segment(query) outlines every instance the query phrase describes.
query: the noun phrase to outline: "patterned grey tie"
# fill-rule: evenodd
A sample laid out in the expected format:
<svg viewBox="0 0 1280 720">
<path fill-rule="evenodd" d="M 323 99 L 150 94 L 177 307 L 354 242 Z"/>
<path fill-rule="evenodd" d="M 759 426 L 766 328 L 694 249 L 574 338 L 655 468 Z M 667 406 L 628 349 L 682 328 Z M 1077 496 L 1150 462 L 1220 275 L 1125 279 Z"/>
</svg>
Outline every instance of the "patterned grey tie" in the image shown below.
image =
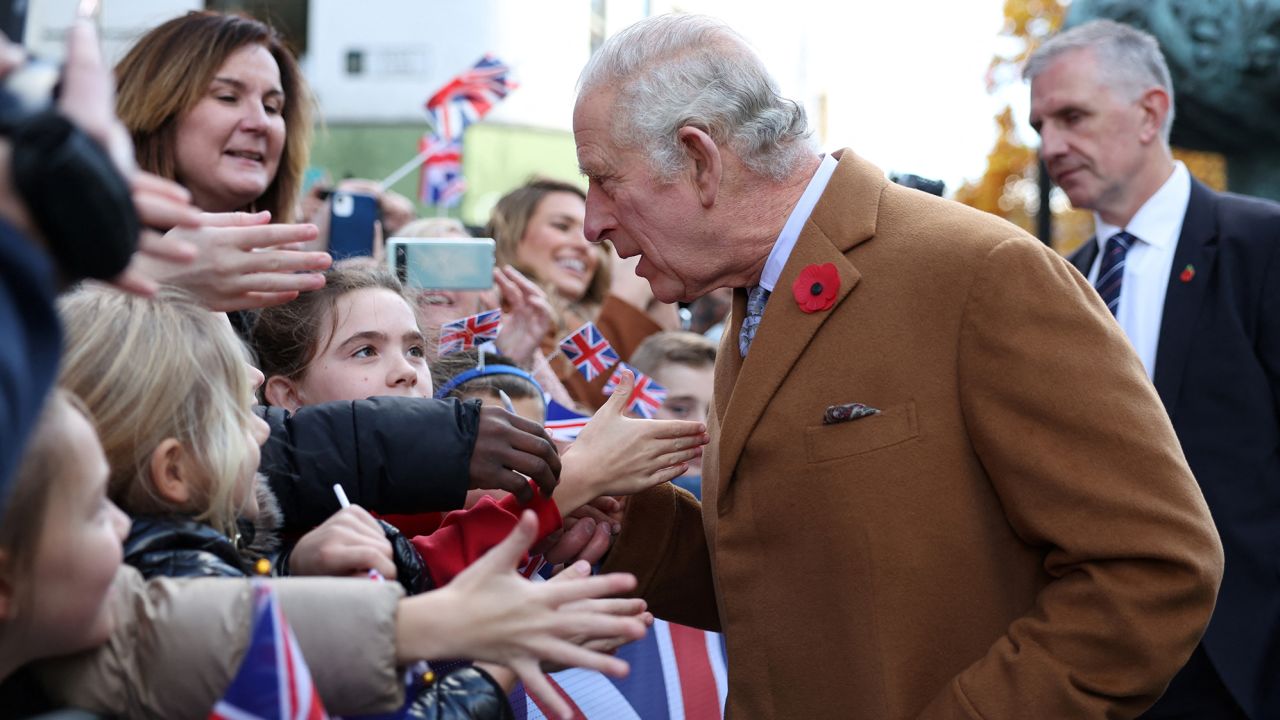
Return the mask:
<svg viewBox="0 0 1280 720">
<path fill-rule="evenodd" d="M 739 345 L 741 356 L 745 358 L 759 326 L 770 292 L 761 286 L 757 285 L 749 289 L 747 300 L 747 310 L 741 328 L 739 338 Z"/>
</svg>

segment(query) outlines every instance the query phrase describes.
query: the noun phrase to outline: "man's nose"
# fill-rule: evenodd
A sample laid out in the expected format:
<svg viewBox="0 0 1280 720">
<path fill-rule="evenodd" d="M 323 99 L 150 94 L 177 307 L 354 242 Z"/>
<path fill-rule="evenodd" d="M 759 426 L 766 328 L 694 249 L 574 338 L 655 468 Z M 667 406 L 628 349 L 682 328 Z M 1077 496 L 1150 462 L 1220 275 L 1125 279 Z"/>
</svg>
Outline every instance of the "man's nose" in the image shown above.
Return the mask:
<svg viewBox="0 0 1280 720">
<path fill-rule="evenodd" d="M 585 238 L 590 242 L 597 243 L 601 242 L 605 235 L 613 226 L 611 204 L 607 196 L 593 183 L 588 189 L 583 230 Z"/>
</svg>

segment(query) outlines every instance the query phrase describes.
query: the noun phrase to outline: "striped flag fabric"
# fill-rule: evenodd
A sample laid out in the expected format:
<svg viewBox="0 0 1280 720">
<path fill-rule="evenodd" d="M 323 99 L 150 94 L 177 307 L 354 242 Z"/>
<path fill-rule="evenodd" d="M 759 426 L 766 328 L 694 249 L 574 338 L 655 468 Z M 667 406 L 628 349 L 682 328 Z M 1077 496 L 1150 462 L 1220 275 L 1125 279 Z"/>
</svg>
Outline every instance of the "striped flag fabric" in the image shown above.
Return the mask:
<svg viewBox="0 0 1280 720">
<path fill-rule="evenodd" d="M 518 86 L 510 77 L 510 68 L 491 54 L 486 54 L 472 67 L 453 78 L 426 101 L 425 108 L 432 120 L 436 135 L 447 140 L 459 140 L 467 126 L 480 120 L 500 101 Z"/>
<path fill-rule="evenodd" d="M 614 679 L 597 672 L 576 668 L 548 675 L 552 688 L 570 704 L 575 720 L 722 720 L 727 689 L 727 671 L 723 641 L 719 634 L 657 620 L 644 637 L 618 649 L 615 655 L 631 664 L 627 678 Z M 509 698 L 517 720 L 541 720 L 548 717 L 543 706 L 518 686 Z"/>
<path fill-rule="evenodd" d="M 577 371 L 583 375 L 587 381 L 591 381 L 601 374 L 609 371 L 620 359 L 616 352 L 592 322 L 588 322 L 560 342 L 559 348 Z"/>
<path fill-rule="evenodd" d="M 574 442 L 591 417 L 580 414 L 558 403 L 550 398 L 547 403 L 546 416 L 544 426 L 551 436 L 553 440 L 563 442 Z"/>
<path fill-rule="evenodd" d="M 602 389 L 606 395 L 612 394 L 622 380 L 622 373 L 624 369 L 631 371 L 635 379 L 632 391 L 626 405 L 628 410 L 646 419 L 652 419 L 658 410 L 662 407 L 667 395 L 666 389 L 651 378 L 625 362 L 620 362 L 617 366 Z"/>
<path fill-rule="evenodd" d="M 254 621 L 250 642 L 239 669 L 225 695 L 214 707 L 209 716 L 210 720 L 327 720 L 328 716 L 320 700 L 295 637 L 282 612 L 273 589 L 265 583 L 255 583 L 253 590 L 255 602 Z"/>
<path fill-rule="evenodd" d="M 501 309 L 492 309 L 442 325 L 440 331 L 438 355 L 442 356 L 473 349 L 479 345 L 496 339 L 501 329 Z"/>
<path fill-rule="evenodd" d="M 419 153 L 428 153 L 419 168 L 419 198 L 422 203 L 437 207 L 453 207 L 459 203 L 466 189 L 466 183 L 462 171 L 462 138 L 446 141 L 425 133 L 419 141 Z"/>
</svg>

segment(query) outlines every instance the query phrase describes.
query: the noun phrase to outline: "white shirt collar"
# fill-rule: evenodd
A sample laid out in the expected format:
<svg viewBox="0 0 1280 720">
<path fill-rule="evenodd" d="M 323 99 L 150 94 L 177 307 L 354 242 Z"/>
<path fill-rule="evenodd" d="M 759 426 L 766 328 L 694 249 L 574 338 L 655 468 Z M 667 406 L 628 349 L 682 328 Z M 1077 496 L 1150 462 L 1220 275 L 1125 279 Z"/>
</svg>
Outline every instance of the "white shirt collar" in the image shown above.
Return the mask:
<svg viewBox="0 0 1280 720">
<path fill-rule="evenodd" d="M 804 226 L 825 189 L 838 164 L 838 160 L 830 154 L 826 154 L 788 218 L 768 257 L 760 278 L 759 285 L 772 292 L 793 249 Z"/>
<path fill-rule="evenodd" d="M 1169 243 L 1177 241 L 1189 198 L 1191 187 L 1190 175 L 1182 161 L 1176 161 L 1173 172 L 1163 185 L 1140 207 L 1126 227 L 1122 228 L 1104 222 L 1098 214 L 1094 213 L 1096 240 L 1100 252 L 1105 251 L 1105 242 L 1116 233 L 1125 230 L 1142 242 L 1152 245 L 1163 247 Z"/>
</svg>

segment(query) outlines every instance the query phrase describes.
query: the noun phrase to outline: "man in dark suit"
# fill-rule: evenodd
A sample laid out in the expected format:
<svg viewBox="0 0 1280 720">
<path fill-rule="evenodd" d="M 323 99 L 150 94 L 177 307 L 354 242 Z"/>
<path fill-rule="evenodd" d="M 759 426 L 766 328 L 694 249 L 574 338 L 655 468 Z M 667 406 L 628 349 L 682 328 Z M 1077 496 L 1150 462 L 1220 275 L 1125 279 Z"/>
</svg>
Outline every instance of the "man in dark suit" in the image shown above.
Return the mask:
<svg viewBox="0 0 1280 720">
<path fill-rule="evenodd" d="M 1051 176 L 1076 206 L 1094 211 L 1097 233 L 1070 260 L 1094 284 L 1136 349 L 1167 410 L 1191 468 L 1207 500 L 1225 547 L 1225 573 L 1215 612 L 1200 646 L 1146 718 L 1280 718 L 1280 278 L 1280 204 L 1214 192 L 1191 177 L 1183 165 L 1173 160 L 1167 140 L 1173 116 L 1173 93 L 1166 64 L 1153 36 L 1104 19 L 1083 25 L 1052 38 L 1029 59 L 1024 74 L 1031 82 L 1031 123 L 1041 135 L 1041 152 Z"/>
</svg>

